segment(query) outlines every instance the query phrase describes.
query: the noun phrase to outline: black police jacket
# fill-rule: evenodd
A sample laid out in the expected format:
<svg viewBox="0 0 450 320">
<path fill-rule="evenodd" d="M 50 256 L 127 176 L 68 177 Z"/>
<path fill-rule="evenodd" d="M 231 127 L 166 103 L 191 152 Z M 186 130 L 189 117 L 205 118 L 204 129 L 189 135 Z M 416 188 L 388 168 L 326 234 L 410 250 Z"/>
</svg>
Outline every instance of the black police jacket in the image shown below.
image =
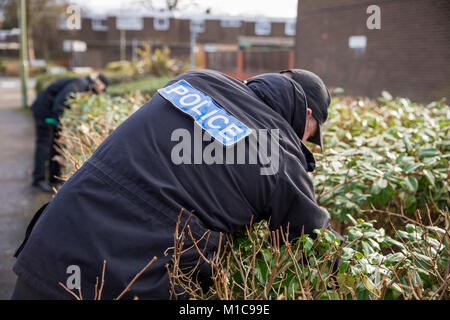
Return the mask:
<svg viewBox="0 0 450 320">
<path fill-rule="evenodd" d="M 232 233 L 253 222 L 263 219 L 270 220 L 271 229 L 289 228 L 291 239 L 303 233 L 310 233 L 316 228 L 327 228 L 329 223 L 326 213 L 316 203 L 312 181 L 307 172 L 314 168 L 314 158 L 297 135 L 303 133 L 306 104 L 303 89 L 287 77 L 272 74 L 251 79 L 246 84 L 215 71 L 203 70 L 184 73 L 168 83 L 166 89 L 182 80 L 211 98 L 230 115 L 252 130 L 267 129 L 278 129 L 279 164 L 274 163 L 272 172 L 262 174 L 267 162 L 249 163 L 248 158 L 252 156 L 251 135 L 244 138 L 245 162 L 237 163 L 239 152 L 229 157 L 229 163 L 204 163 L 194 151 L 199 140 L 194 139 L 194 135 L 202 132 L 189 115 L 181 111 L 161 94 L 157 94 L 116 129 L 84 164 L 62 187 L 53 199 L 29 227 L 27 239 L 19 250 L 14 270 L 27 284 L 56 299 L 73 298 L 57 282 L 66 283 L 73 265 L 81 269 L 81 288 L 84 299 L 93 298 L 96 278 L 101 276 L 103 261 L 107 260 L 102 298 L 114 299 L 155 255 L 158 259 L 133 285 L 124 298 L 157 299 L 170 299 L 170 285 L 167 270 L 170 265 L 175 228 L 180 215 L 181 226 L 188 224 L 194 238 L 202 240 L 198 246 L 205 249 L 205 256 L 210 257 L 218 250 L 221 233 Z M 186 161 L 182 164 L 175 156 L 181 141 L 176 133 L 180 128 L 191 135 L 191 152 L 187 149 L 180 153 Z M 196 266 L 198 255 L 194 248 L 182 253 L 181 268 Z M 214 149 L 217 154 L 230 148 L 215 142 L 200 140 L 202 150 Z M 198 269 L 199 280 L 207 282 L 211 267 L 202 262 Z M 266 144 L 259 139 L 257 145 L 267 145 L 277 132 L 271 131 Z M 182 100 L 186 104 L 191 104 L 197 98 L 193 95 Z M 217 126 L 227 120 L 216 118 L 210 123 Z M 185 247 L 192 245 L 187 235 Z"/>
<path fill-rule="evenodd" d="M 37 119 L 53 118 L 57 119 L 62 116 L 65 107 L 67 107 L 66 103 L 72 93 L 88 91 L 92 89 L 92 82 L 89 77 L 82 78 L 68 77 L 56 81 L 51 84 L 45 89 L 40 92 L 31 107 L 31 109 Z"/>
</svg>

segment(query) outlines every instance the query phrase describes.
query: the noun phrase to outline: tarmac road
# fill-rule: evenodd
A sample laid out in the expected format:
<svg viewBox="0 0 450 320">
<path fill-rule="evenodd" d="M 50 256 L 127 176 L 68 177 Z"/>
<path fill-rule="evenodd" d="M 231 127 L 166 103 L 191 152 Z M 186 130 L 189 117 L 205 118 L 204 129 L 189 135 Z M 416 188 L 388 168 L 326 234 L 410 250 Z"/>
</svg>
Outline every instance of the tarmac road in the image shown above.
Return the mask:
<svg viewBox="0 0 450 320">
<path fill-rule="evenodd" d="M 0 78 L 0 299 L 9 299 L 12 293 L 17 276 L 12 271 L 12 267 L 15 261 L 13 254 L 22 241 L 28 224 L 36 210 L 51 199 L 51 195 L 43 193 L 31 187 L 31 174 L 33 166 L 34 142 L 35 137 L 33 120 L 31 113 L 20 108 L 21 98 L 18 78 Z M 33 96 L 31 89 L 29 95 L 29 104 Z"/>
</svg>

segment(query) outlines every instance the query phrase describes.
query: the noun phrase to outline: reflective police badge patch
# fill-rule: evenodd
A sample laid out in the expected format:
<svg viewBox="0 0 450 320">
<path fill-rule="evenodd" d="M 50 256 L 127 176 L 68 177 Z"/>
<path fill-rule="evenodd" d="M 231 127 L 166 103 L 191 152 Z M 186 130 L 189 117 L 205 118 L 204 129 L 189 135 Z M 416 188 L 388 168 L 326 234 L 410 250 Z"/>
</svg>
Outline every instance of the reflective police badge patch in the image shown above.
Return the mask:
<svg viewBox="0 0 450 320">
<path fill-rule="evenodd" d="M 220 142 L 224 145 L 229 146 L 234 144 L 240 140 L 251 134 L 252 130 L 228 113 L 222 108 L 209 96 L 191 86 L 186 80 L 180 80 L 174 84 L 158 90 L 159 94 L 170 102 L 176 107 L 193 118 L 197 124 L 210 134 L 214 139 Z"/>
</svg>

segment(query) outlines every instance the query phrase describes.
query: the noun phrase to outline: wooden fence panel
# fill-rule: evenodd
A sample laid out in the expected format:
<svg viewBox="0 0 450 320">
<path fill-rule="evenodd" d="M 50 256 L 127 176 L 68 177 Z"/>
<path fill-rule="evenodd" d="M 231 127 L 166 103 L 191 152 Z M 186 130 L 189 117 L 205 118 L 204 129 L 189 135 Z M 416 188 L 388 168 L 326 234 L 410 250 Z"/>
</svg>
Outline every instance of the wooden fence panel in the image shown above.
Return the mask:
<svg viewBox="0 0 450 320">
<path fill-rule="evenodd" d="M 281 70 L 294 68 L 294 51 L 289 50 L 255 51 L 238 51 L 216 52 L 211 52 L 205 53 L 205 68 L 210 69 L 217 70 L 238 78 L 244 79 L 257 74 L 271 72 L 277 72 Z"/>
<path fill-rule="evenodd" d="M 232 72 L 237 72 L 237 51 L 225 51 L 223 52 L 211 52 L 207 54 L 207 68 L 216 70 Z"/>
<path fill-rule="evenodd" d="M 281 70 L 289 68 L 290 51 L 244 51 L 244 72 L 251 73 L 277 72 Z"/>
</svg>

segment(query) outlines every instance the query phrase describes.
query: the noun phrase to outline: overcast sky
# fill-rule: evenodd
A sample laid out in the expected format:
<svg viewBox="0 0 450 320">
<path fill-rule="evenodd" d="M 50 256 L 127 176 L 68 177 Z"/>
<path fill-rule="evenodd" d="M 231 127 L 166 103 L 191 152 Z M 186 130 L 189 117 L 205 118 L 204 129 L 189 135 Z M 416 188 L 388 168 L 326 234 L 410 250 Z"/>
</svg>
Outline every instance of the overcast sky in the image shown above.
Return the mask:
<svg viewBox="0 0 450 320">
<path fill-rule="evenodd" d="M 187 6 L 186 12 L 195 13 L 204 12 L 207 8 L 211 8 L 211 14 L 219 14 L 249 16 L 264 16 L 273 17 L 296 18 L 297 0 L 192 0 L 180 0 L 182 8 Z M 80 4 L 81 6 L 97 13 L 106 13 L 109 11 L 115 11 L 119 9 L 124 10 L 133 6 L 136 8 L 141 6 L 135 5 L 141 0 L 97 0 L 93 1 L 81 0 L 73 0 L 69 2 Z M 164 0 L 153 0 L 154 5 L 157 9 L 164 7 Z M 193 5 L 194 2 L 198 5 Z"/>
</svg>

